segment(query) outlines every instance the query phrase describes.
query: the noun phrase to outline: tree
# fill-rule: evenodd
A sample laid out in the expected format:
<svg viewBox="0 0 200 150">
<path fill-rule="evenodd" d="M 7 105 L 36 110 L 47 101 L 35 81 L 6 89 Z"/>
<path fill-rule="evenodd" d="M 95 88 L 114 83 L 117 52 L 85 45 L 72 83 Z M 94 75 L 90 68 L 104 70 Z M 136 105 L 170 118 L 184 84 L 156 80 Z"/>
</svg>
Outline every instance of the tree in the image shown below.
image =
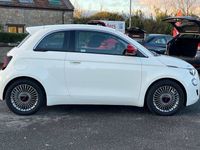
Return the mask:
<svg viewBox="0 0 200 150">
<path fill-rule="evenodd" d="M 178 8 L 180 8 L 182 10 L 183 14 L 188 15 L 194 13 L 194 10 L 197 4 L 197 0 L 177 0 L 177 4 Z"/>
<path fill-rule="evenodd" d="M 115 13 L 104 11 L 100 11 L 102 12 L 99 12 L 95 14 L 90 17 L 91 20 L 115 20 L 120 21 L 124 20 L 123 16 L 117 13 Z"/>
<path fill-rule="evenodd" d="M 83 17 L 84 11 L 85 10 L 79 9 L 75 9 L 74 12 L 74 16 L 75 18 L 79 18 Z"/>
<path fill-rule="evenodd" d="M 168 15 L 164 12 L 158 9 L 156 9 L 155 12 L 156 16 L 152 17 L 152 16 L 147 18 L 141 10 L 138 10 L 133 13 L 132 20 L 132 27 L 137 27 L 144 30 L 148 33 L 152 33 L 165 34 L 171 34 L 172 30 L 172 26 L 169 24 L 162 21 L 163 19 L 168 17 Z M 128 18 L 126 21 L 126 25 L 128 26 Z"/>
<path fill-rule="evenodd" d="M 162 21 L 164 18 L 168 17 L 168 16 L 166 12 L 162 12 L 160 9 L 156 9 L 155 12 L 155 17 L 145 17 L 145 13 L 140 10 L 133 12 L 132 19 L 132 26 L 134 27 L 138 27 L 146 31 L 148 32 L 146 33 L 154 33 L 167 34 L 171 34 L 172 28 L 170 25 Z M 116 13 L 115 13 L 103 11 L 104 12 L 99 12 L 88 17 L 84 16 L 82 16 L 79 18 L 74 18 L 74 23 L 81 24 L 85 24 L 89 22 L 91 20 L 107 20 L 126 21 L 127 28 L 128 26 L 128 18 L 127 16 Z"/>
<path fill-rule="evenodd" d="M 84 11 L 79 5 L 76 0 L 74 0 L 74 5 L 75 9 L 74 12 L 74 16 L 75 18 L 79 18 L 83 17 Z"/>
<path fill-rule="evenodd" d="M 198 0 L 140 0 L 140 3 L 149 7 L 152 9 L 159 9 L 164 12 L 165 12 L 169 15 L 174 14 L 174 15 L 176 14 L 178 10 L 182 10 L 182 11 L 184 15 L 199 14 L 200 10 L 199 9 L 200 5 L 200 1 Z M 153 13 L 155 13 L 154 11 Z"/>
<path fill-rule="evenodd" d="M 160 11 L 162 10 L 156 9 L 158 10 L 155 10 L 156 15 L 155 18 L 156 28 L 153 29 L 157 31 L 154 31 L 154 33 L 161 33 L 170 34 L 172 33 L 172 29 L 173 29 L 171 25 L 171 24 L 165 22 L 162 20 L 166 18 L 170 16 L 165 12 Z"/>
<path fill-rule="evenodd" d="M 140 10 L 136 10 L 136 11 L 131 14 L 133 14 L 131 18 L 132 21 L 131 24 L 133 27 L 137 27 L 143 29 L 144 29 L 144 13 Z M 129 20 L 126 21 L 127 26 L 128 26 L 128 22 Z"/>
<path fill-rule="evenodd" d="M 74 17 L 74 23 L 79 24 L 86 24 L 88 21 L 93 20 L 111 20 L 115 21 L 115 20 L 119 21 L 123 21 L 126 19 L 123 17 L 124 16 L 117 13 L 115 13 L 103 11 L 101 12 L 99 12 L 92 15 L 88 17 L 80 15 L 80 17 Z"/>
<path fill-rule="evenodd" d="M 4 25 L 0 24 L 0 32 L 4 31 L 3 30 L 3 26 Z"/>
</svg>

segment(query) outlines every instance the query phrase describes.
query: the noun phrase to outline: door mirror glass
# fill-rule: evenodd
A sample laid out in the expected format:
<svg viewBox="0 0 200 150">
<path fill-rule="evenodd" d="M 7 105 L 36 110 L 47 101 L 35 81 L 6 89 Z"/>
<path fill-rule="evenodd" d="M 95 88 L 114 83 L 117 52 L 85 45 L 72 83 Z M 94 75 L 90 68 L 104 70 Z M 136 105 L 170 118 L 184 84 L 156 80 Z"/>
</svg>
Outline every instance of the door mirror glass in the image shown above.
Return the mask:
<svg viewBox="0 0 200 150">
<path fill-rule="evenodd" d="M 125 55 L 131 56 L 135 56 L 137 54 L 137 50 L 139 50 L 134 46 L 130 44 L 128 44 L 126 50 L 125 51 Z"/>
</svg>

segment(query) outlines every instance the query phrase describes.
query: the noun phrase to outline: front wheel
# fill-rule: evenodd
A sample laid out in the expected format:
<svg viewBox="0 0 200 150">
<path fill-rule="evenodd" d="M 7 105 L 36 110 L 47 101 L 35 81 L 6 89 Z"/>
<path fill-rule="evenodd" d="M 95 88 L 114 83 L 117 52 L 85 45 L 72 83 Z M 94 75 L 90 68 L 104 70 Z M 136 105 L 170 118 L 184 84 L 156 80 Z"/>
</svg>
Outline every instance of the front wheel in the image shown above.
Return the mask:
<svg viewBox="0 0 200 150">
<path fill-rule="evenodd" d="M 159 115 L 165 116 L 172 115 L 179 111 L 180 109 L 183 105 L 185 101 L 185 96 L 183 90 L 180 86 L 180 85 L 175 82 L 171 80 L 162 80 L 156 83 L 152 86 L 151 87 L 148 92 L 147 95 L 146 99 L 147 105 L 150 111 L 155 113 Z"/>
<path fill-rule="evenodd" d="M 5 98 L 7 105 L 8 106 L 10 110 L 19 115 L 29 115 L 33 114 L 38 111 L 43 104 L 44 104 L 45 98 L 44 93 L 41 87 L 35 82 L 31 80 L 25 79 L 19 79 L 21 80 L 14 81 L 8 88 L 5 95 Z"/>
</svg>

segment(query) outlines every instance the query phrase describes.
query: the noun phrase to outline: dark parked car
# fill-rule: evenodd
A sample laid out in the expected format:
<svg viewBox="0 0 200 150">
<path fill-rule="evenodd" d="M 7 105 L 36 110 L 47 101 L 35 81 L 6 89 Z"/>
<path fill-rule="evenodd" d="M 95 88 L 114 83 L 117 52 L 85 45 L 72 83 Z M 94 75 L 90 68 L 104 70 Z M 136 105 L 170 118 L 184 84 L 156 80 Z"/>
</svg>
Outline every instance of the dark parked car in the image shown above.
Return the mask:
<svg viewBox="0 0 200 150">
<path fill-rule="evenodd" d="M 184 16 L 182 17 L 171 17 L 164 20 L 165 21 L 172 24 L 177 30 L 179 33 L 177 36 L 167 43 L 167 53 L 168 55 L 178 57 L 186 61 L 191 64 L 199 71 L 200 71 L 200 19 L 198 18 L 188 16 Z"/>
<path fill-rule="evenodd" d="M 170 35 L 160 34 L 148 34 L 145 39 L 143 44 L 145 47 L 151 51 L 153 51 L 159 54 L 164 54 L 166 51 L 167 43 L 174 38 Z"/>
</svg>

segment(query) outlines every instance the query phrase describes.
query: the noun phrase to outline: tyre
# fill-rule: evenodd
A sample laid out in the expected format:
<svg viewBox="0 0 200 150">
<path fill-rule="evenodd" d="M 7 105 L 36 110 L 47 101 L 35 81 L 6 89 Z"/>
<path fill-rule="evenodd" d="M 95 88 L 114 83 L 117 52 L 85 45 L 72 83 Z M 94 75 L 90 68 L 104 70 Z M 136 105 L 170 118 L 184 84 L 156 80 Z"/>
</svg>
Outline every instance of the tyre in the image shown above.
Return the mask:
<svg viewBox="0 0 200 150">
<path fill-rule="evenodd" d="M 34 81 L 27 79 L 21 79 L 16 81 L 15 81 L 10 85 L 9 86 L 5 94 L 5 97 L 6 103 L 10 110 L 15 113 L 19 115 L 30 115 L 36 113 L 41 107 L 45 102 L 45 96 L 44 92 L 40 86 Z"/>
<path fill-rule="evenodd" d="M 150 111 L 159 115 L 166 116 L 172 115 L 178 112 L 183 105 L 186 99 L 185 98 L 184 92 L 180 85 L 175 82 L 171 80 L 162 80 L 158 82 L 156 82 L 153 86 L 152 85 L 148 91 L 146 98 L 146 102 L 148 107 Z"/>
</svg>

